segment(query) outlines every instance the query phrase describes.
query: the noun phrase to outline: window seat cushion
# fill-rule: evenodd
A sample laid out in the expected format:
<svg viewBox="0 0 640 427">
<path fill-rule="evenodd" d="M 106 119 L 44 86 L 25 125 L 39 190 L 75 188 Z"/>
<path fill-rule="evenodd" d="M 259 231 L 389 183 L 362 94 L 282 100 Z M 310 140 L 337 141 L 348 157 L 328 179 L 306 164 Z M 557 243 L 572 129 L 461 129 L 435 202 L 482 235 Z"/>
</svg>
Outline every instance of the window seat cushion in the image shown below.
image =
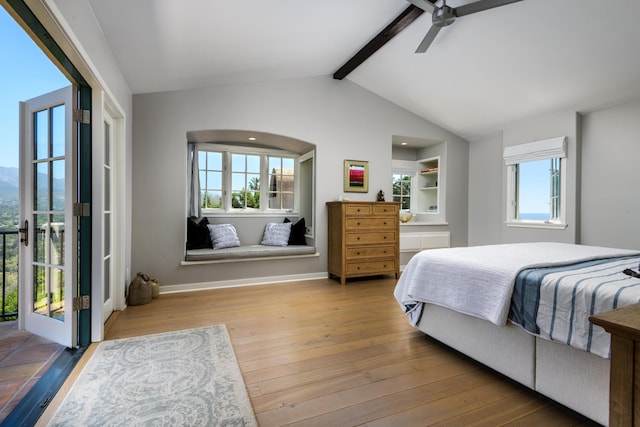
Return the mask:
<svg viewBox="0 0 640 427">
<path fill-rule="evenodd" d="M 253 258 L 265 257 L 303 255 L 315 253 L 315 247 L 306 245 L 274 246 L 259 245 L 245 245 L 234 247 L 219 249 L 210 249 L 212 248 L 186 250 L 186 254 L 185 261 L 201 261 L 230 259 Z"/>
</svg>

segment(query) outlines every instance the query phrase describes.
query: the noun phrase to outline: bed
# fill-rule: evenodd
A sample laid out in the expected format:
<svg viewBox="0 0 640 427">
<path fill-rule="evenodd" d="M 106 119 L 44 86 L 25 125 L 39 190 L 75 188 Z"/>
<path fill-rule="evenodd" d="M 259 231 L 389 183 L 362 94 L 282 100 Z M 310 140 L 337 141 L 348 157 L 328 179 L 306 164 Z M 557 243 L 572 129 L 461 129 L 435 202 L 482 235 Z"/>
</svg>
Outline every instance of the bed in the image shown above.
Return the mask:
<svg viewBox="0 0 640 427">
<path fill-rule="evenodd" d="M 416 254 L 405 267 L 393 294 L 410 323 L 425 333 L 509 377 L 604 425 L 608 425 L 609 389 L 609 334 L 588 321 L 589 315 L 640 302 L 640 278 L 634 276 L 640 265 L 640 251 L 546 242 L 428 250 Z"/>
</svg>

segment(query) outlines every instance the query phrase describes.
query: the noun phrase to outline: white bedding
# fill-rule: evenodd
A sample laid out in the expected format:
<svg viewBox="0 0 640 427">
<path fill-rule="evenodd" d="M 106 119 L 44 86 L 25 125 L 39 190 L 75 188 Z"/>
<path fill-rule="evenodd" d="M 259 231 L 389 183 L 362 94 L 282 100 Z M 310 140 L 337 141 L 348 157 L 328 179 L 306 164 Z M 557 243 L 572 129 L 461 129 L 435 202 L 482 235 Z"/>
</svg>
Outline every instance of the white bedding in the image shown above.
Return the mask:
<svg viewBox="0 0 640 427">
<path fill-rule="evenodd" d="M 515 278 L 520 271 L 527 268 L 562 265 L 594 259 L 636 255 L 638 251 L 561 243 L 537 242 L 426 250 L 415 255 L 406 266 L 395 288 L 394 295 L 414 326 L 419 322 L 423 302 L 442 306 L 501 325 L 506 325 Z"/>
</svg>

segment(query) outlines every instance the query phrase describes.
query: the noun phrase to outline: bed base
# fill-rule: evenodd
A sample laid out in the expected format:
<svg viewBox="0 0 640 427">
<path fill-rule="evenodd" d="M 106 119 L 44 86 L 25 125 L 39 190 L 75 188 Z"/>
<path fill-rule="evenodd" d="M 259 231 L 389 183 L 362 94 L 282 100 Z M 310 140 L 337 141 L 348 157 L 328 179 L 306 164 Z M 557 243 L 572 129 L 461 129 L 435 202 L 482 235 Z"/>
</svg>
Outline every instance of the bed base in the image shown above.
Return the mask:
<svg viewBox="0 0 640 427">
<path fill-rule="evenodd" d="M 610 361 L 589 353 L 567 346 L 538 338 L 511 324 L 503 327 L 435 305 L 425 304 L 418 328 L 424 333 L 520 383 L 601 424 L 608 425 L 609 407 L 609 383 Z"/>
</svg>

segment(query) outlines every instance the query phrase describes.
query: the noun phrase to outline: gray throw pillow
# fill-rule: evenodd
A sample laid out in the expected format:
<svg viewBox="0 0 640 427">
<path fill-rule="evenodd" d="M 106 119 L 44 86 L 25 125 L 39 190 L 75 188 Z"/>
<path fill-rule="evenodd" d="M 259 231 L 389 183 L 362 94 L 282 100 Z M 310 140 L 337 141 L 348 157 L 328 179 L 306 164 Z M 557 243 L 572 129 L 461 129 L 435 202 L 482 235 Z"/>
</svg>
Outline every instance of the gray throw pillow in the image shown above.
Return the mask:
<svg viewBox="0 0 640 427">
<path fill-rule="evenodd" d="M 241 244 L 237 234 L 237 232 L 233 224 L 208 224 L 207 227 L 209 228 L 213 249 L 220 249 L 240 246 Z"/>
<path fill-rule="evenodd" d="M 273 246 L 287 246 L 288 244 L 292 223 L 266 223 L 265 229 L 261 243 L 262 245 Z"/>
</svg>

